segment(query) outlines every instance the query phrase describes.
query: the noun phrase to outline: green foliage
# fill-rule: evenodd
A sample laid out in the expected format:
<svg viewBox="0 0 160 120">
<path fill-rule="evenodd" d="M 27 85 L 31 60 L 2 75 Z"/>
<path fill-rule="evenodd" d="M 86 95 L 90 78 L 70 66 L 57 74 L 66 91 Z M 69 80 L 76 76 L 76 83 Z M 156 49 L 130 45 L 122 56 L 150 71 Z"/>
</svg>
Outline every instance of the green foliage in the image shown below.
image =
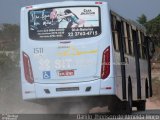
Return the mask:
<svg viewBox="0 0 160 120">
<path fill-rule="evenodd" d="M 7 40 L 14 40 L 14 41 L 19 38 L 19 26 L 14 24 L 13 25 L 11 24 L 3 24 L 2 35 L 2 39 Z"/>
<path fill-rule="evenodd" d="M 19 39 L 20 30 L 18 25 L 7 24 L 3 24 L 0 30 L 0 77 L 6 76 L 8 73 L 14 71 L 17 67 L 19 63 L 19 55 L 17 54 L 19 49 L 20 37 Z"/>
<path fill-rule="evenodd" d="M 156 47 L 160 47 L 160 15 L 159 15 L 153 19 L 149 21 L 147 21 L 147 17 L 143 14 L 139 17 L 138 17 L 137 21 L 145 27 L 146 27 L 147 33 L 148 35 L 152 37 L 152 39 L 154 42 Z"/>
<path fill-rule="evenodd" d="M 0 53 L 0 75 L 1 77 L 5 75 L 7 73 L 5 72 L 10 72 L 16 68 L 16 66 L 15 62 L 12 61 L 11 58 L 4 53 Z"/>
<path fill-rule="evenodd" d="M 15 50 L 19 48 L 19 41 L 20 37 L 19 39 L 20 33 L 20 29 L 18 25 L 12 24 L 14 25 L 10 24 L 4 24 L 3 23 L 2 28 L 0 31 L 0 50 L 5 50 L 9 51 L 11 50 Z"/>
<path fill-rule="evenodd" d="M 146 23 L 145 26 L 147 29 L 147 34 L 151 36 L 152 36 L 152 38 L 154 41 L 156 46 L 160 47 L 160 15 L 158 15 L 158 16 L 151 20 Z"/>
<path fill-rule="evenodd" d="M 137 22 L 143 25 L 145 25 L 147 23 L 147 19 L 146 15 L 142 14 L 139 18 L 138 16 Z"/>
</svg>

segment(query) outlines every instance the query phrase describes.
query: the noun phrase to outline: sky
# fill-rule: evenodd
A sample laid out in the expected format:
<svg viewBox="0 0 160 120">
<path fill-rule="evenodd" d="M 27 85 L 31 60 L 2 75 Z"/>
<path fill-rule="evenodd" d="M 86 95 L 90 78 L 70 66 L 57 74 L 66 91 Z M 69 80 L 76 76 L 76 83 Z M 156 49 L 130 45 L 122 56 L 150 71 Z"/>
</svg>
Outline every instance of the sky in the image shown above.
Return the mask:
<svg viewBox="0 0 160 120">
<path fill-rule="evenodd" d="M 122 16 L 129 19 L 135 20 L 140 16 L 143 14 L 144 14 L 147 16 L 148 20 L 150 20 L 157 16 L 159 13 L 160 15 L 160 0 L 104 0 L 102 1 L 107 1 L 109 4 L 110 8 Z M 0 24 L 4 23 L 19 24 L 20 22 L 20 9 L 21 7 L 30 5 L 35 4 L 49 3 L 50 2 L 63 1 L 61 0 L 0 0 Z"/>
</svg>

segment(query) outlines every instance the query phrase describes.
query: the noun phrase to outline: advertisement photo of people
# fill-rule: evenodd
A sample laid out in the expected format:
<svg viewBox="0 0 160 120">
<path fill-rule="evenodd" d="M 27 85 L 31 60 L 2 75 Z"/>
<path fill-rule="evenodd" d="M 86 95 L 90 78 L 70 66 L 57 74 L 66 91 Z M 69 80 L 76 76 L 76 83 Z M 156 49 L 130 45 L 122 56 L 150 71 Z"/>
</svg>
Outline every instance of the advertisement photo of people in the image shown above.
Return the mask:
<svg viewBox="0 0 160 120">
<path fill-rule="evenodd" d="M 97 36 L 100 32 L 100 14 L 99 7 L 81 7 L 77 6 L 79 7 L 71 7 L 53 8 L 49 8 L 45 9 L 35 10 L 29 12 L 29 16 L 30 32 L 29 30 L 31 37 L 33 37 L 35 39 L 40 39 L 44 38 L 51 39 L 64 39 L 68 38 L 72 39 L 80 37 L 84 37 Z"/>
</svg>

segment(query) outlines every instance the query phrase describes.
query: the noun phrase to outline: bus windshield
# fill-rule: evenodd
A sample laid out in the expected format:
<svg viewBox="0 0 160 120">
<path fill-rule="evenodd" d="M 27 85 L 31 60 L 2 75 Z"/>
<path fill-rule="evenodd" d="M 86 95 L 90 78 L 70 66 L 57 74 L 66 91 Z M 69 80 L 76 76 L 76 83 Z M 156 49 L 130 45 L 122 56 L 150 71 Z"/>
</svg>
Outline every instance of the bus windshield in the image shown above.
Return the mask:
<svg viewBox="0 0 160 120">
<path fill-rule="evenodd" d="M 30 39 L 35 40 L 59 40 L 76 39 L 83 38 L 94 37 L 100 35 L 101 31 L 100 12 L 100 8 L 97 6 L 73 6 L 71 7 L 61 7 L 47 8 L 35 10 L 31 10 L 28 12 L 29 24 L 29 35 Z"/>
</svg>

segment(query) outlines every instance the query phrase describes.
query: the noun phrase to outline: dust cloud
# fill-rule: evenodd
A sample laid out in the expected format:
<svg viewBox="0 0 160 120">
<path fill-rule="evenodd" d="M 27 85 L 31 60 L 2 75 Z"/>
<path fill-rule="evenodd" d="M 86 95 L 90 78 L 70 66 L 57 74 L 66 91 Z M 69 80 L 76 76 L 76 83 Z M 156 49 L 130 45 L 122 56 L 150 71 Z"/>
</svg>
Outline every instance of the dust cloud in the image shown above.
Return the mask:
<svg viewBox="0 0 160 120">
<path fill-rule="evenodd" d="M 45 99 L 28 101 L 24 101 L 22 98 L 21 88 L 20 73 L 20 69 L 18 68 L 14 69 L 12 71 L 6 72 L 2 75 L 1 73 L 0 76 L 0 96 L 1 94 L 0 101 L 0 113 L 5 113 L 28 114 L 84 114 L 90 112 L 92 113 L 95 112 L 101 111 L 101 107 L 93 108 L 86 102 L 86 100 L 78 98 L 78 101 L 74 102 L 65 102 L 67 98 L 59 99 Z"/>
</svg>

